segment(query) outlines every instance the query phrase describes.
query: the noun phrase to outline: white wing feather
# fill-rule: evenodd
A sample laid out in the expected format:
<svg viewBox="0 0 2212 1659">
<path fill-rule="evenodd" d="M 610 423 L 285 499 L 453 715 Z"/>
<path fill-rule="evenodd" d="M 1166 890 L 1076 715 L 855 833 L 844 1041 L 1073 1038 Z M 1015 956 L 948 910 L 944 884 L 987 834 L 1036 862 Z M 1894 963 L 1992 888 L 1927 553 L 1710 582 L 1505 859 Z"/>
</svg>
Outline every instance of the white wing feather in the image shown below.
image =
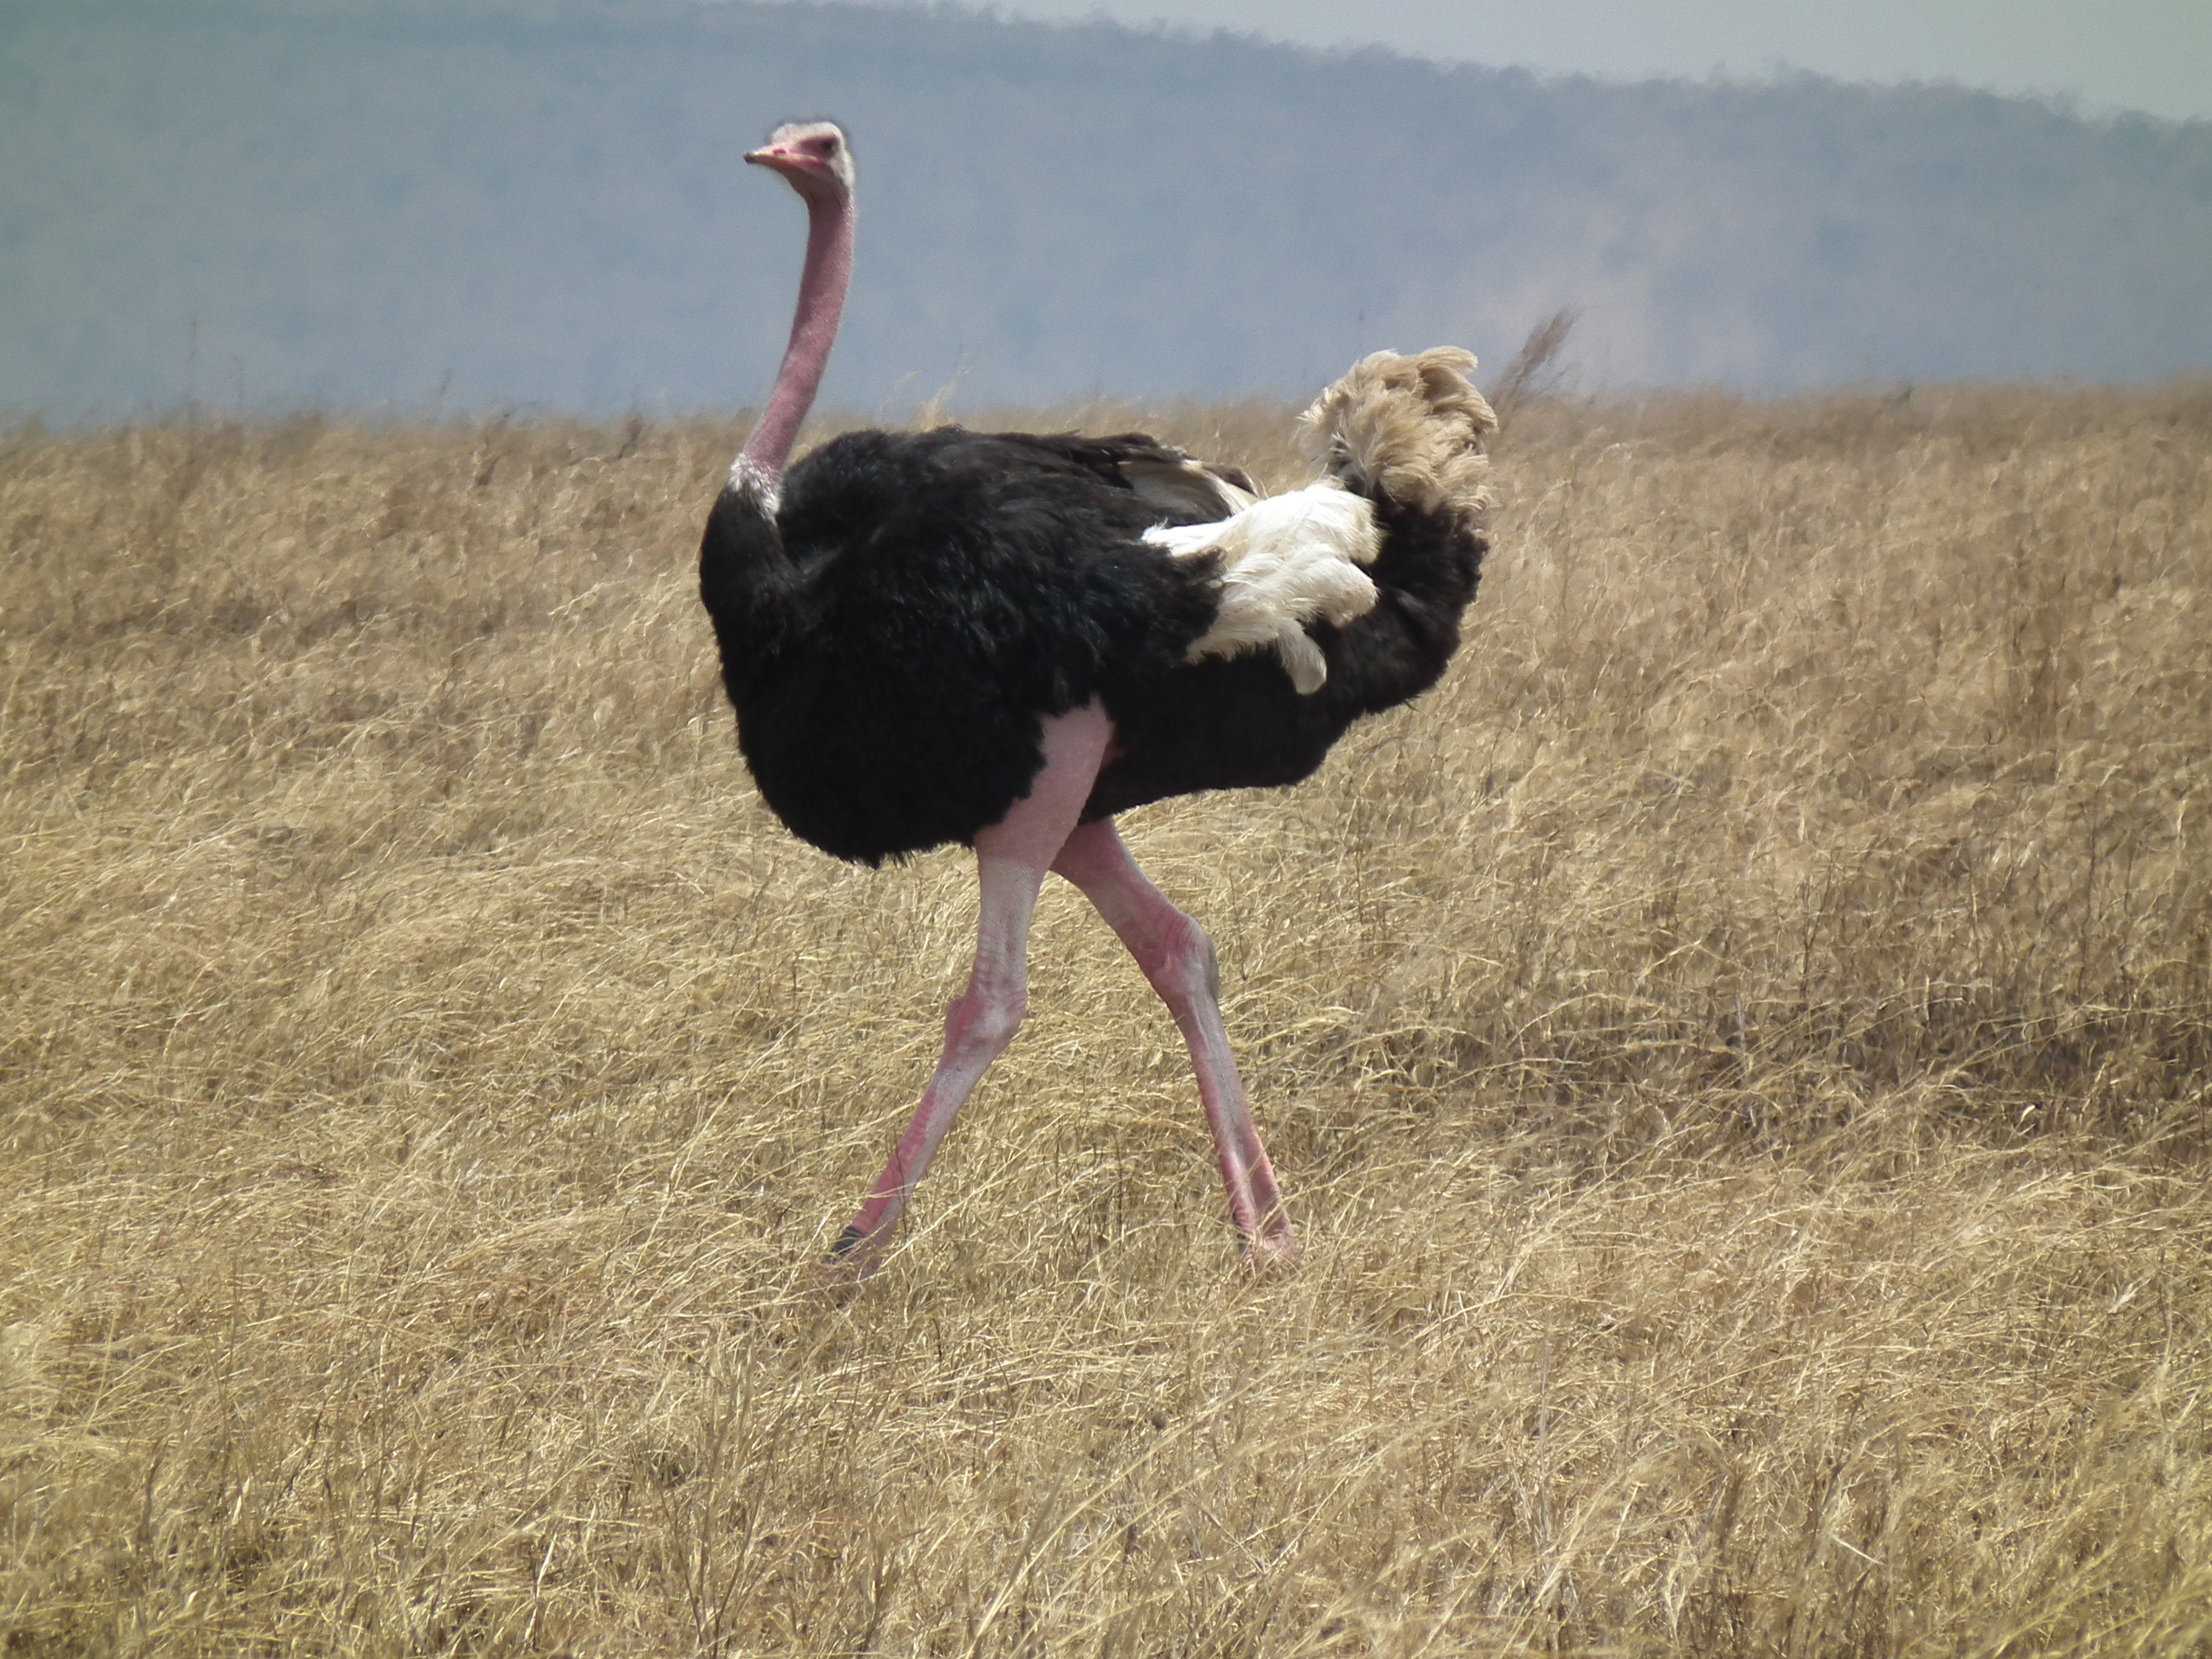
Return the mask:
<svg viewBox="0 0 2212 1659">
<path fill-rule="evenodd" d="M 1327 682 L 1327 661 L 1304 627 L 1316 618 L 1340 626 L 1372 609 L 1378 595 L 1363 566 L 1374 562 L 1382 543 L 1370 502 L 1327 481 L 1257 501 L 1221 520 L 1197 525 L 1154 527 L 1143 538 L 1179 558 L 1218 554 L 1223 568 L 1219 611 L 1212 627 L 1188 652 L 1188 661 L 1273 647 L 1299 693 L 1311 696 Z"/>
</svg>

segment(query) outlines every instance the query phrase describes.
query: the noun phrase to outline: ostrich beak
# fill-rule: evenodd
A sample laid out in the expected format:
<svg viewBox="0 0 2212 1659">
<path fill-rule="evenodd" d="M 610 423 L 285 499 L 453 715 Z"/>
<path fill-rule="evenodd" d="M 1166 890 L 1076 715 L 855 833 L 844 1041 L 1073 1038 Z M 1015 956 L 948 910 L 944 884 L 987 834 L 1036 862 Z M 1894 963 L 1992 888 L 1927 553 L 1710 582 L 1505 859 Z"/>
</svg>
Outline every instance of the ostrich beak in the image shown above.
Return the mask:
<svg viewBox="0 0 2212 1659">
<path fill-rule="evenodd" d="M 764 166 L 787 174 L 796 172 L 805 165 L 805 161 L 785 146 L 772 144 L 745 153 L 743 158 L 746 163 Z"/>
</svg>

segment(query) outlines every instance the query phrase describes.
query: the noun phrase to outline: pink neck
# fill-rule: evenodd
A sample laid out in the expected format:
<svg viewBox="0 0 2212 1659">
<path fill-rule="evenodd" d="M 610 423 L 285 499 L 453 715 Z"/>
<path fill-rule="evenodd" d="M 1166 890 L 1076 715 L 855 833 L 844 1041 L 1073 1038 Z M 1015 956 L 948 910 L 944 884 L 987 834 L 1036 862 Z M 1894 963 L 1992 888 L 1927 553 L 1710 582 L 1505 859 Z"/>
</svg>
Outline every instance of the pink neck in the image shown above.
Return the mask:
<svg viewBox="0 0 2212 1659">
<path fill-rule="evenodd" d="M 854 216 L 849 198 L 808 198 L 809 236 L 793 325 L 777 380 L 758 423 L 731 469 L 733 483 L 744 477 L 772 491 L 780 478 L 799 429 L 816 397 L 835 339 L 850 278 L 853 255 Z"/>
</svg>

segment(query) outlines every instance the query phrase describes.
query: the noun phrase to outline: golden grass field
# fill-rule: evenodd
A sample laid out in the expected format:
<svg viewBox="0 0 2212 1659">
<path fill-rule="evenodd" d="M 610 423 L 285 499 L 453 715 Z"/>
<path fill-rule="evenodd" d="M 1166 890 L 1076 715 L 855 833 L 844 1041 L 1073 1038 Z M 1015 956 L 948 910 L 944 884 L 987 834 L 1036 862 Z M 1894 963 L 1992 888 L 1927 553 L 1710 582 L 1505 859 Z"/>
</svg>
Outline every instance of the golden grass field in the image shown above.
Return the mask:
<svg viewBox="0 0 2212 1659">
<path fill-rule="evenodd" d="M 1057 882 L 1040 907 L 1028 1025 L 965 1112 L 884 1273 L 841 1301 L 813 1273 L 914 1103 L 970 949 L 972 874 L 957 848 L 877 875 L 837 866 L 783 834 L 749 788 L 691 583 L 696 532 L 739 432 L 714 422 L 168 425 L 0 441 L 0 1654 L 1195 1655 L 2212 1654 L 2212 386 L 2136 392 L 1922 390 L 1910 397 L 1530 404 L 1500 447 L 1496 546 L 1457 665 L 1435 694 L 1359 729 L 1300 790 L 1169 803 L 1125 821 L 1137 854 L 1219 945 L 1228 1022 L 1307 1249 L 1295 1274 L 1244 1277 L 1175 1030 L 1104 928 Z M 1286 482 L 1287 410 L 1053 410 L 1030 422 L 1155 428 Z"/>
</svg>

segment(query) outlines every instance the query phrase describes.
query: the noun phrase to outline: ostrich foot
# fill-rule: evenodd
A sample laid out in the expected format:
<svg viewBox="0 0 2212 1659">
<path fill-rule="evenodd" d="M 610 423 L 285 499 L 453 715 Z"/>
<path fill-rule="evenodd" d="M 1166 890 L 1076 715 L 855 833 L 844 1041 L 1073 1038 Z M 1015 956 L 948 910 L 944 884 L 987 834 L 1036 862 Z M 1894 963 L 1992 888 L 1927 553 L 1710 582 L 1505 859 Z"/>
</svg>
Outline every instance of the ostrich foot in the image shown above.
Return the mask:
<svg viewBox="0 0 2212 1659">
<path fill-rule="evenodd" d="M 896 1221 L 879 1224 L 872 1233 L 864 1233 L 859 1227 L 848 1225 L 816 1267 L 816 1278 L 822 1289 L 835 1293 L 849 1293 L 879 1270 L 899 1230 Z"/>
<path fill-rule="evenodd" d="M 1256 1277 L 1286 1274 L 1297 1267 L 1302 1254 L 1302 1247 L 1287 1224 L 1279 1220 L 1266 1231 L 1249 1239 L 1241 1258 L 1241 1268 Z"/>
</svg>

